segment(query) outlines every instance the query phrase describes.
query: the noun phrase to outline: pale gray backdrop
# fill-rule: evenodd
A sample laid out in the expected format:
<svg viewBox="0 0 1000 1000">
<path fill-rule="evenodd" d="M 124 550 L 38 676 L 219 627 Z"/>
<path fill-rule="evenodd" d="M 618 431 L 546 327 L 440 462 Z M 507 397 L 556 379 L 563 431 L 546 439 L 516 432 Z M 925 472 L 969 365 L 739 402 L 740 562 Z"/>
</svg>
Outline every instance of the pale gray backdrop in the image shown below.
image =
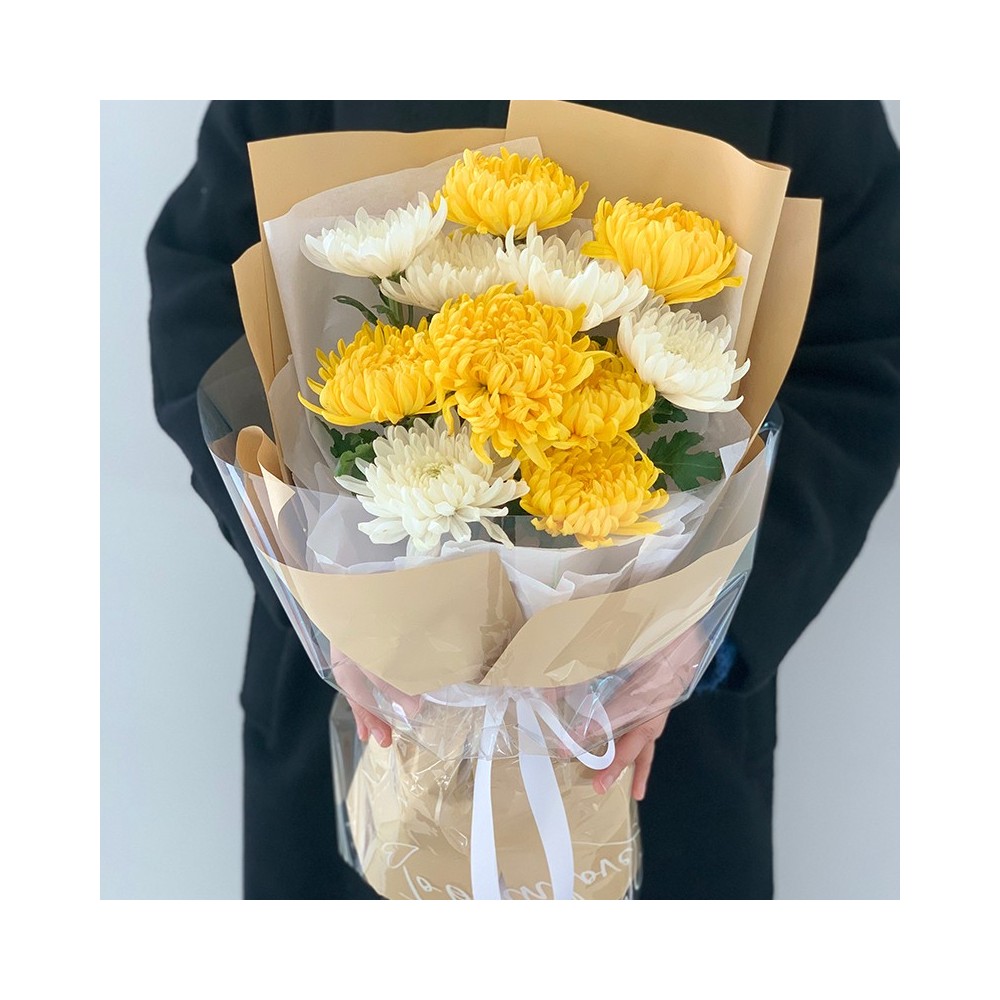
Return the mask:
<svg viewBox="0 0 1000 1000">
<path fill-rule="evenodd" d="M 197 132 L 207 101 L 103 102 L 101 105 L 102 485 L 102 682 L 101 881 L 103 898 L 239 898 L 241 894 L 241 775 L 239 690 L 252 590 L 241 563 L 219 534 L 214 518 L 188 485 L 188 465 L 153 417 L 146 324 L 149 296 L 143 249 L 146 237 L 164 201 L 192 166 Z M 896 487 L 876 519 L 863 553 L 827 606 L 792 650 L 779 673 L 779 728 L 775 799 L 776 889 L 778 898 L 899 898 L 899 491 Z M 894 134 L 899 135 L 899 101 L 885 101 Z"/>
</svg>

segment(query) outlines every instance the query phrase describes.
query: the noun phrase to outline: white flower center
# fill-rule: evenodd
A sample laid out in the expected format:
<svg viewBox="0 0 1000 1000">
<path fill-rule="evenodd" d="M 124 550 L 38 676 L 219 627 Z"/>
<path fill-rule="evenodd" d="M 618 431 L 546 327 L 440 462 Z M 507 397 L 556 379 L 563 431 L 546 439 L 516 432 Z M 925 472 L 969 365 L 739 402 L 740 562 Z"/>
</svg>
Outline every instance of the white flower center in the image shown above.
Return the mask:
<svg viewBox="0 0 1000 1000">
<path fill-rule="evenodd" d="M 451 464 L 439 461 L 430 461 L 414 469 L 416 481 L 422 486 L 426 485 L 431 481 L 439 479 Z"/>
</svg>

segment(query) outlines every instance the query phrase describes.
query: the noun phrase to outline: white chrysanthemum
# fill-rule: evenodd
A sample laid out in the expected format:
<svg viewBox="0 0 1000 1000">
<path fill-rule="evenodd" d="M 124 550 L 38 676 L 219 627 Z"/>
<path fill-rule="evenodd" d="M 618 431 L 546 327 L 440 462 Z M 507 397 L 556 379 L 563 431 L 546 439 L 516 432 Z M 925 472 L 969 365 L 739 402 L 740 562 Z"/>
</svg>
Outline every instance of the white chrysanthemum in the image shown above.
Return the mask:
<svg viewBox="0 0 1000 1000">
<path fill-rule="evenodd" d="M 494 285 L 501 283 L 497 253 L 502 247 L 501 239 L 485 234 L 456 232 L 446 236 L 440 236 L 431 242 L 408 266 L 397 282 L 383 279 L 381 287 L 384 294 L 396 301 L 437 312 L 447 300 L 466 294 L 475 297 Z"/>
<path fill-rule="evenodd" d="M 447 219 L 447 207 L 443 199 L 437 211 L 433 211 L 426 195 L 420 194 L 416 208 L 411 203 L 404 209 L 393 209 L 380 218 L 371 218 L 363 207 L 358 210 L 354 219 L 338 218 L 331 229 L 322 229 L 320 237 L 305 235 L 301 250 L 311 262 L 324 269 L 352 276 L 385 278 L 402 272 L 429 242 L 437 236 Z"/>
<path fill-rule="evenodd" d="M 508 545 L 512 544 L 502 529 L 489 519 L 506 515 L 507 508 L 502 506 L 527 493 L 527 485 L 513 478 L 520 464 L 514 459 L 487 465 L 472 450 L 468 424 L 449 434 L 444 419 L 439 417 L 432 426 L 419 417 L 410 430 L 399 426 L 388 427 L 385 437 L 374 441 L 375 460 L 369 463 L 359 459 L 356 464 L 366 478 L 338 477 L 337 482 L 357 495 L 364 509 L 376 519 L 358 526 L 376 543 L 392 544 L 408 537 L 407 554 L 414 555 L 436 554 L 444 537 L 450 535 L 457 541 L 471 540 L 471 523 L 480 523 L 492 538 Z"/>
<path fill-rule="evenodd" d="M 637 269 L 626 276 L 616 262 L 600 261 L 581 254 L 582 243 L 593 238 L 590 232 L 576 232 L 567 243 L 557 236 L 541 237 L 533 223 L 529 228 L 523 245 L 515 244 L 513 230 L 508 231 L 504 247 L 497 256 L 503 282 L 516 282 L 520 291 L 530 289 L 539 301 L 552 306 L 574 309 L 582 304 L 588 305 L 580 330 L 588 330 L 639 307 L 649 294 Z"/>
<path fill-rule="evenodd" d="M 658 298 L 655 305 L 638 315 L 627 314 L 621 318 L 618 333 L 618 347 L 630 360 L 641 378 L 655 387 L 660 394 L 679 407 L 704 412 L 728 411 L 736 409 L 742 401 L 742 397 L 732 400 L 725 399 L 734 382 L 746 374 L 750 366 L 749 360 L 736 369 L 736 351 L 728 349 L 732 331 L 724 315 L 708 323 L 697 313 L 687 309 L 673 311 Z"/>
</svg>

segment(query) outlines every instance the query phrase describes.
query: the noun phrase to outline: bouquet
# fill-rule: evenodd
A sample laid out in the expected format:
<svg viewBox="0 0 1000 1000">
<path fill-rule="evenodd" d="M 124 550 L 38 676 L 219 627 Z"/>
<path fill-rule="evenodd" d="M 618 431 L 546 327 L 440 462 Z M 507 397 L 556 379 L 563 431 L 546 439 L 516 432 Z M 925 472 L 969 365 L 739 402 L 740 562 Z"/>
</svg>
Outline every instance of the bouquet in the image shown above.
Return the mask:
<svg viewBox="0 0 1000 1000">
<path fill-rule="evenodd" d="M 352 702 L 391 723 L 391 745 L 362 744 L 340 698 L 330 719 L 341 851 L 380 894 L 390 898 L 623 898 L 639 879 L 638 827 L 627 774 L 600 796 L 590 779 L 614 759 L 616 737 L 687 698 L 721 643 L 747 577 L 778 436 L 762 426 L 794 351 L 808 299 L 818 226 L 817 204 L 784 198 L 788 170 L 751 161 L 719 141 L 556 102 L 512 102 L 507 130 L 295 136 L 249 147 L 263 240 L 234 265 L 246 337 L 209 371 L 199 393 L 206 439 L 269 577 L 318 672 Z"/>
</svg>

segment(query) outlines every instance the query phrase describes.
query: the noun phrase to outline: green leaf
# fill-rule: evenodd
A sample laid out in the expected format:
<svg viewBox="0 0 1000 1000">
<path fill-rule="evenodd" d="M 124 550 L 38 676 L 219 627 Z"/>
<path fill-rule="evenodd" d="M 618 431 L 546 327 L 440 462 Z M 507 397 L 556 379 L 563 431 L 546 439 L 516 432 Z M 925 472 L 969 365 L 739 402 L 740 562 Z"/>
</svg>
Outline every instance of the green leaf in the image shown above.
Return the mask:
<svg viewBox="0 0 1000 1000">
<path fill-rule="evenodd" d="M 361 312 L 365 317 L 367 321 L 374 325 L 378 323 L 378 319 L 374 312 L 358 300 L 352 297 L 345 295 L 333 296 L 333 301 L 351 306 Z"/>
<path fill-rule="evenodd" d="M 354 451 L 348 451 L 339 456 L 336 468 L 336 476 L 342 476 L 352 474 L 356 471 L 355 460 L 356 457 Z"/>
<path fill-rule="evenodd" d="M 375 458 L 374 447 L 370 444 L 362 444 L 357 449 L 344 452 L 338 459 L 336 470 L 336 476 L 353 475 L 361 475 L 360 471 L 357 466 L 357 459 L 369 462 L 373 462 Z"/>
<path fill-rule="evenodd" d="M 677 406 L 665 398 L 658 395 L 654 403 L 649 412 L 652 416 L 653 420 L 656 424 L 664 424 L 674 422 L 683 422 L 687 417 L 685 410 Z"/>
<path fill-rule="evenodd" d="M 677 431 L 669 440 L 663 438 L 655 442 L 648 450 L 648 457 L 660 471 L 674 482 L 678 490 L 685 491 L 695 489 L 700 485 L 699 480 L 718 481 L 723 477 L 723 466 L 720 458 L 716 453 L 709 451 L 691 452 L 692 448 L 703 440 L 702 435 L 686 430 Z"/>
<path fill-rule="evenodd" d="M 379 436 L 376 431 L 364 428 L 342 434 L 333 427 L 327 428 L 334 443 L 330 450 L 331 455 L 336 460 L 335 471 L 336 476 L 359 474 L 356 465 L 357 458 L 370 462 L 375 458 L 373 443 Z"/>
<path fill-rule="evenodd" d="M 651 433 L 656 430 L 656 425 L 652 415 L 652 410 L 648 409 L 641 414 L 636 424 L 631 430 L 631 434 L 635 437 Z"/>
<path fill-rule="evenodd" d="M 641 414 L 637 423 L 631 432 L 636 437 L 656 431 L 659 426 L 674 422 L 682 422 L 688 418 L 685 411 L 661 396 L 657 396 L 652 406 Z"/>
<path fill-rule="evenodd" d="M 378 436 L 376 431 L 369 429 L 363 429 L 344 434 L 344 441 L 347 449 L 354 451 L 372 443 Z"/>
</svg>

